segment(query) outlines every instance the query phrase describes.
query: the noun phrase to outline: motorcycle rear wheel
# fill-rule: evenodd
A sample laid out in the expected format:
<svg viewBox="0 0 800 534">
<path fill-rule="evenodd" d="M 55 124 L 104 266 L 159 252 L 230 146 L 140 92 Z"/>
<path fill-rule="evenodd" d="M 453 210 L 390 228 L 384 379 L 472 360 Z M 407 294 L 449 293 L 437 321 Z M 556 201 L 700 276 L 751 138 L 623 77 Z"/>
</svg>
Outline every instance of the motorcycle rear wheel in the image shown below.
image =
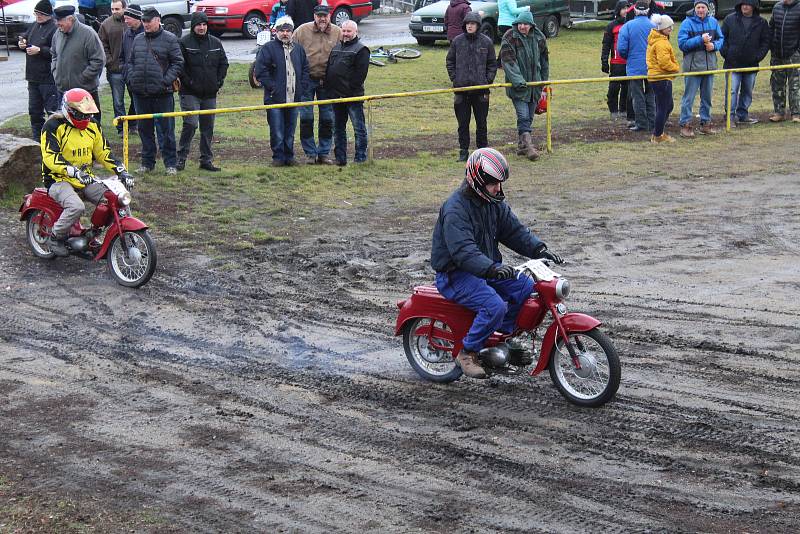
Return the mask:
<svg viewBox="0 0 800 534">
<path fill-rule="evenodd" d="M 613 344 L 606 334 L 596 328 L 586 332 L 569 332 L 569 338 L 578 354 L 582 369 L 575 369 L 572 359 L 562 339 L 559 337 L 550 354 L 549 371 L 552 381 L 563 396 L 573 404 L 584 407 L 600 407 L 614 397 L 620 384 L 621 372 L 619 357 Z"/>
<path fill-rule="evenodd" d="M 49 215 L 39 210 L 34 210 L 28 216 L 26 222 L 26 233 L 29 246 L 35 255 L 40 258 L 47 259 L 51 259 L 55 257 L 55 253 L 51 252 L 47 240 L 52 226 L 47 224 L 49 220 Z M 37 219 L 43 223 L 37 222 Z"/>
<path fill-rule="evenodd" d="M 418 318 L 407 322 L 403 330 L 403 342 L 405 353 L 410 364 L 419 375 L 426 380 L 439 383 L 448 383 L 460 379 L 463 370 L 455 363 L 452 352 L 431 347 L 427 336 L 415 334 L 420 328 L 429 325 L 433 319 L 427 318 Z M 439 345 L 450 347 L 454 346 L 451 341 L 438 338 L 433 339 Z M 435 321 L 435 327 L 444 330 L 450 330 L 448 326 L 440 321 Z"/>
<path fill-rule="evenodd" d="M 156 269 L 157 259 L 154 241 L 146 230 L 140 230 L 133 232 L 125 232 L 114 237 L 108 252 L 107 258 L 109 269 L 120 285 L 136 288 L 141 286 L 149 281 Z M 128 251 L 134 249 L 133 255 Z"/>
</svg>

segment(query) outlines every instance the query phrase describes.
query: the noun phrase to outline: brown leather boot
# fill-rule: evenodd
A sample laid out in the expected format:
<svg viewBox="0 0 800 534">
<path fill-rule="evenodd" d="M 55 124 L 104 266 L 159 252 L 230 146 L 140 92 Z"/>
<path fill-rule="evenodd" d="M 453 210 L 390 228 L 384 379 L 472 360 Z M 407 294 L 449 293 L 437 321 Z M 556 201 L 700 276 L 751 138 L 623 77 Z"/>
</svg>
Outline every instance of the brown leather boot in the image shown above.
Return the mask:
<svg viewBox="0 0 800 534">
<path fill-rule="evenodd" d="M 680 132 L 680 136 L 686 138 L 694 138 L 695 134 L 693 129 L 691 125 L 687 124 L 687 125 L 681 127 Z"/>
<path fill-rule="evenodd" d="M 479 362 L 477 352 L 468 351 L 464 349 L 462 349 L 456 359 L 456 363 L 462 370 L 465 375 L 469 377 L 479 379 L 486 378 L 486 374 Z"/>
<path fill-rule="evenodd" d="M 714 135 L 718 133 L 718 130 L 714 129 L 711 123 L 709 122 L 710 123 L 701 124 L 700 129 L 699 127 L 699 132 L 704 135 Z"/>
<path fill-rule="evenodd" d="M 523 138 L 524 134 L 519 134 L 518 141 L 518 146 L 516 154 L 520 156 L 522 156 L 526 155 L 527 149 Z"/>
<path fill-rule="evenodd" d="M 539 158 L 539 153 L 534 145 L 530 131 L 522 134 L 522 139 L 525 145 L 525 155 L 529 160 L 534 161 Z"/>
</svg>

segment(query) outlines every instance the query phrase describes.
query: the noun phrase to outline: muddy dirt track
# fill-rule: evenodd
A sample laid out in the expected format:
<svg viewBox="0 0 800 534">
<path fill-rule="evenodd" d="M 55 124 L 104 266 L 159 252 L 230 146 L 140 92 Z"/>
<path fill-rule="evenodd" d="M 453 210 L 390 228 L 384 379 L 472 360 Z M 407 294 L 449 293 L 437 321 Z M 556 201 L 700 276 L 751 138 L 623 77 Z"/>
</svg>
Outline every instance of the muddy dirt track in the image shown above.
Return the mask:
<svg viewBox="0 0 800 534">
<path fill-rule="evenodd" d="M 416 212 L 387 201 L 365 209 L 326 213 L 309 232 L 243 255 L 208 258 L 154 230 L 160 257 L 159 270 L 147 286 L 135 292 L 115 285 L 104 267 L 73 258 L 50 262 L 33 259 L 13 211 L 0 212 L 0 470 L 0 532 L 15 501 L 44 512 L 66 500 L 71 524 L 106 531 L 169 532 L 495 531 L 516 532 L 797 532 L 800 527 L 800 246 L 799 177 L 766 175 L 749 179 L 716 177 L 673 179 L 651 176 L 624 185 L 553 195 L 548 212 L 536 211 L 529 192 L 510 193 L 513 207 L 570 263 L 560 269 L 574 284 L 570 308 L 599 316 L 620 351 L 624 372 L 617 400 L 599 410 L 578 409 L 565 402 L 545 374 L 531 380 L 496 378 L 438 386 L 420 381 L 405 361 L 399 339 L 394 337 L 395 301 L 432 277 L 427 262 L 434 208 Z M 16 518 L 16 525 L 48 531 L 47 515 Z"/>
</svg>

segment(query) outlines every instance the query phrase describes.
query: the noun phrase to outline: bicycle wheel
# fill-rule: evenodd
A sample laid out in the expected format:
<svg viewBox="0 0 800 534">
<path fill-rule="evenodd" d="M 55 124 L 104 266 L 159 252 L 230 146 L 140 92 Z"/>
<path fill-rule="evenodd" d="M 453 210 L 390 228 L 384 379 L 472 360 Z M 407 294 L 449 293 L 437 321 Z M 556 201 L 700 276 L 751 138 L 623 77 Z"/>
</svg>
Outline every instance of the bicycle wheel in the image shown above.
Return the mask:
<svg viewBox="0 0 800 534">
<path fill-rule="evenodd" d="M 380 67 L 385 67 L 386 65 L 387 64 L 383 62 L 378 60 L 371 57 L 369 63 L 372 65 Z"/>
<path fill-rule="evenodd" d="M 421 57 L 421 51 L 416 49 L 406 48 L 396 48 L 389 51 L 390 55 L 400 59 L 415 59 Z"/>
</svg>

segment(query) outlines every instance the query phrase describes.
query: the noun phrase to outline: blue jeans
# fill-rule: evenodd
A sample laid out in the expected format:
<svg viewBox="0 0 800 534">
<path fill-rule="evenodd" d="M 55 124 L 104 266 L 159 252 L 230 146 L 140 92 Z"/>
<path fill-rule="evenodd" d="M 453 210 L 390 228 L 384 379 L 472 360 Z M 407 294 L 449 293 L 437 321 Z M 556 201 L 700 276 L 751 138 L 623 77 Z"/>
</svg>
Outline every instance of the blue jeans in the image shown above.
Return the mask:
<svg viewBox="0 0 800 534">
<path fill-rule="evenodd" d="M 519 278 L 500 281 L 482 279 L 465 271 L 455 270 L 448 273 L 437 272 L 436 277 L 436 287 L 442 296 L 473 311 L 477 314 L 463 342 L 465 350 L 477 352 L 483 348 L 485 342 L 493 332 L 513 333 L 516 327 L 516 320 L 522 306 L 532 292 L 534 283 L 531 278 L 524 276 Z"/>
<path fill-rule="evenodd" d="M 700 92 L 700 123 L 705 124 L 711 122 L 711 103 L 714 79 L 713 75 L 704 75 L 702 76 L 688 76 L 684 77 L 685 89 L 681 102 L 680 126 L 687 126 L 692 120 L 692 109 L 698 88 Z"/>
<path fill-rule="evenodd" d="M 126 88 L 122 73 L 113 73 L 107 72 L 107 80 L 111 89 L 114 117 L 125 115 L 125 106 L 124 99 Z M 118 132 L 121 132 L 122 127 L 121 123 L 117 127 Z"/>
<path fill-rule="evenodd" d="M 327 157 L 330 153 L 333 137 L 334 114 L 332 104 L 316 106 L 319 110 L 318 139 L 319 143 L 315 145 L 314 134 L 314 106 L 299 107 L 300 135 L 302 148 L 306 156 L 313 157 Z M 322 100 L 331 98 L 322 86 L 322 81 L 312 79 L 308 90 L 303 96 L 302 101 L 311 101 L 315 99 Z"/>
<path fill-rule="evenodd" d="M 270 131 L 270 145 L 273 153 L 272 157 L 273 161 L 285 163 L 294 160 L 294 138 L 297 120 L 298 108 L 267 109 L 267 119 Z"/>
<path fill-rule="evenodd" d="M 59 95 L 57 90 L 55 84 L 32 82 L 28 82 L 28 110 L 32 133 L 34 140 L 39 141 L 41 135 L 41 131 L 45 121 L 45 116 L 57 110 L 59 106 Z"/>
<path fill-rule="evenodd" d="M 520 100 L 512 99 L 512 103 L 516 114 L 518 134 L 529 133 L 532 131 L 532 126 L 535 110 L 538 102 L 527 102 Z"/>
<path fill-rule="evenodd" d="M 354 161 L 358 163 L 366 161 L 367 155 L 366 153 L 368 144 L 366 125 L 363 108 L 363 102 L 351 102 L 353 103 L 333 104 L 334 118 L 334 132 L 335 144 L 334 153 L 337 163 L 347 163 L 347 142 L 346 129 L 348 117 L 352 123 L 355 137 L 355 154 Z"/>
<path fill-rule="evenodd" d="M 158 118 L 156 119 L 146 119 L 139 121 L 138 130 L 142 145 L 141 154 L 142 166 L 151 169 L 155 166 L 156 150 L 155 134 L 157 133 L 165 167 L 176 167 L 177 162 L 175 132 L 175 118 Z M 153 96 L 133 95 L 135 109 L 137 114 L 165 113 L 174 111 L 174 102 L 173 94 Z"/>
<path fill-rule="evenodd" d="M 655 98 L 655 94 L 649 81 L 645 80 L 630 80 L 628 83 L 628 91 L 631 98 L 631 103 L 634 111 L 635 123 L 636 127 L 642 130 L 652 131 L 654 129 L 656 109 Z"/>
<path fill-rule="evenodd" d="M 740 73 L 734 72 L 731 76 L 730 99 L 731 97 L 731 119 L 735 118 L 741 121 L 748 120 L 749 108 L 752 102 L 753 94 L 753 89 L 755 84 L 757 72 L 752 72 Z M 726 100 L 725 105 L 727 111 L 727 104 L 728 93 L 726 90 Z"/>
<path fill-rule="evenodd" d="M 653 132 L 653 136 L 661 136 L 664 132 L 664 127 L 669 116 L 673 109 L 672 80 L 657 80 L 649 83 L 655 95 L 655 107 L 656 111 Z"/>
</svg>

